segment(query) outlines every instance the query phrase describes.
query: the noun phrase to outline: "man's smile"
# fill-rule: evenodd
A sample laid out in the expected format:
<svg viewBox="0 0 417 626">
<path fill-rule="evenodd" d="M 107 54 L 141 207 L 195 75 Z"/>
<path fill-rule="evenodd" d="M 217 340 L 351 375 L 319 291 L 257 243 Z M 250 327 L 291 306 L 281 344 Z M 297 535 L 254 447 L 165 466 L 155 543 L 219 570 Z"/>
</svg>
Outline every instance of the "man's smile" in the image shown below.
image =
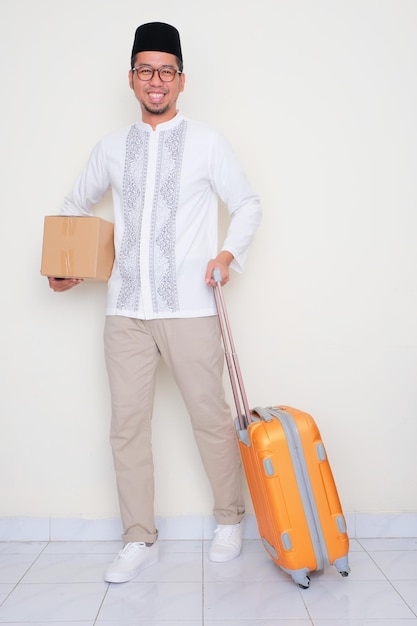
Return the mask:
<svg viewBox="0 0 417 626">
<path fill-rule="evenodd" d="M 156 91 L 150 91 L 146 93 L 148 97 L 153 103 L 157 103 L 161 102 L 164 98 L 166 94 L 164 92 Z"/>
</svg>

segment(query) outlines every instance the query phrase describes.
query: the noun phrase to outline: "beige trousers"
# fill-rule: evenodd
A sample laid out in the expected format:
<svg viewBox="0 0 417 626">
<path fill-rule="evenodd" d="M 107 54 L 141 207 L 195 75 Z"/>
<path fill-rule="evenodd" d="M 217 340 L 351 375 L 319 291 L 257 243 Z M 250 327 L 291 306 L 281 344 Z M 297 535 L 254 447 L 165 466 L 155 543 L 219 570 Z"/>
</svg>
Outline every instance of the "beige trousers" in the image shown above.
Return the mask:
<svg viewBox="0 0 417 626">
<path fill-rule="evenodd" d="M 218 524 L 234 524 L 239 522 L 245 513 L 241 490 L 241 464 L 236 435 L 230 410 L 225 400 L 222 379 L 224 360 L 218 317 L 208 317 L 184 319 L 141 320 L 120 316 L 107 316 L 104 333 L 105 354 L 112 402 L 111 442 L 125 542 L 138 541 L 153 543 L 158 537 L 154 514 L 154 472 L 151 439 L 151 425 L 156 369 L 161 356 L 172 372 L 189 413 L 194 434 L 203 464 L 212 488 L 214 499 L 214 516 Z"/>
</svg>

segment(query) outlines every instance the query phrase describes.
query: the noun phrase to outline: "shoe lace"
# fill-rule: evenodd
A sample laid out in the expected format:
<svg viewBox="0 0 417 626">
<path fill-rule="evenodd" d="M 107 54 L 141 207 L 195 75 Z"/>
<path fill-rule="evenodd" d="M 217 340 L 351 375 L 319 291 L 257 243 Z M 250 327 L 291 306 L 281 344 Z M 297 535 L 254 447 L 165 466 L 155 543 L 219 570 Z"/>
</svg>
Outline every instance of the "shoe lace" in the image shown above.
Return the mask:
<svg viewBox="0 0 417 626">
<path fill-rule="evenodd" d="M 234 525 L 220 525 L 215 529 L 215 533 L 216 539 L 221 541 L 224 540 L 228 541 L 229 540 L 233 537 L 238 526 L 238 524 Z"/>
<path fill-rule="evenodd" d="M 124 547 L 118 554 L 118 557 L 123 559 L 127 559 L 134 555 L 135 554 L 147 545 L 143 542 L 128 542 Z"/>
</svg>

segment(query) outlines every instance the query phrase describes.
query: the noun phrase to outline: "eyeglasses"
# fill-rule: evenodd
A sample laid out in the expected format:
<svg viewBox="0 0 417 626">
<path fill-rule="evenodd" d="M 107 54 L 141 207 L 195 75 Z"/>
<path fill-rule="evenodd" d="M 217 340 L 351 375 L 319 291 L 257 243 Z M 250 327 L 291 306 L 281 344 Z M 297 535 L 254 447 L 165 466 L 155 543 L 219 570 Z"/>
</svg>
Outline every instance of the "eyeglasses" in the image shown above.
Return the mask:
<svg viewBox="0 0 417 626">
<path fill-rule="evenodd" d="M 177 74 L 182 74 L 182 71 L 176 69 L 170 66 L 162 66 L 158 68 L 154 68 L 148 65 L 141 65 L 132 69 L 132 71 L 137 73 L 138 78 L 142 81 L 149 81 L 153 79 L 155 72 L 157 72 L 160 80 L 163 82 L 172 82 Z"/>
</svg>

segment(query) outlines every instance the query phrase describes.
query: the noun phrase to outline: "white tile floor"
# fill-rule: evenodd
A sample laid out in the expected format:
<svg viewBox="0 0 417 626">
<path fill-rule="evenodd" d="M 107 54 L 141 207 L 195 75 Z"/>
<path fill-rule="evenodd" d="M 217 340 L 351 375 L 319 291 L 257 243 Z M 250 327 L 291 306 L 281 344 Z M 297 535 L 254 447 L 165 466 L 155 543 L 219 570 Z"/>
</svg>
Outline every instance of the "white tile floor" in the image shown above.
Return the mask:
<svg viewBox="0 0 417 626">
<path fill-rule="evenodd" d="M 134 581 L 120 585 L 103 583 L 102 574 L 106 563 L 113 558 L 122 545 L 117 542 L 0 542 L 0 624 L 22 626 L 302 626 L 417 626 L 417 538 L 404 539 L 361 539 L 351 541 L 350 563 L 352 571 L 348 578 L 342 578 L 333 568 L 312 575 L 311 588 L 302 591 L 272 563 L 258 540 L 245 540 L 241 556 L 234 561 L 223 564 L 210 564 L 205 553 L 208 543 L 201 541 L 160 541 L 161 557 L 159 564 L 146 570 Z"/>
</svg>

